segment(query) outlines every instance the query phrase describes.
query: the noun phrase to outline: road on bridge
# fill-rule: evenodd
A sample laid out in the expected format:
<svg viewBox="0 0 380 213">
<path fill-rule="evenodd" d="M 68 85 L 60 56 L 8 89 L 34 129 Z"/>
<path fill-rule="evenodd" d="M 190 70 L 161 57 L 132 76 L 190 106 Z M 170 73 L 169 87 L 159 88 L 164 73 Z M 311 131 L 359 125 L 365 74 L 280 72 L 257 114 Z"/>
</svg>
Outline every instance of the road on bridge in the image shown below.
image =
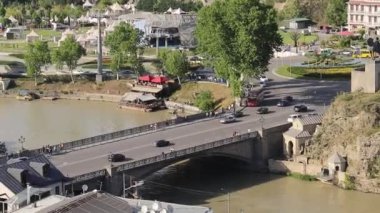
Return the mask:
<svg viewBox="0 0 380 213">
<path fill-rule="evenodd" d="M 260 130 L 261 126 L 268 127 L 280 124 L 285 123 L 288 116 L 293 113 L 293 106 L 279 108 L 275 106 L 278 100 L 287 95 L 292 95 L 295 99 L 295 104 L 299 103 L 303 103 L 316 112 L 322 113 L 333 98 L 340 92 L 349 90 L 349 82 L 345 81 L 317 81 L 305 80 L 285 79 L 268 72 L 268 77 L 273 80 L 268 83 L 267 91 L 269 91 L 263 104 L 269 108 L 271 113 L 262 116 L 255 113 L 256 108 L 246 108 L 245 112 L 247 115 L 239 119 L 236 123 L 222 124 L 217 119 L 198 122 L 192 124 L 155 132 L 141 136 L 124 139 L 111 143 L 105 144 L 70 152 L 65 154 L 52 156 L 51 159 L 55 166 L 61 170 L 65 176 L 72 177 L 105 168 L 110 165 L 107 158 L 108 154 L 113 153 L 121 153 L 134 160 L 139 160 L 158 155 L 164 152 L 170 152 L 170 148 L 177 150 L 195 146 L 232 136 L 234 131 L 245 133 L 250 129 L 250 131 Z M 290 59 L 276 59 L 272 60 L 268 70 L 272 70 L 283 64 L 299 63 L 303 61 L 304 57 L 293 57 Z M 154 142 L 160 139 L 165 139 L 171 141 L 175 145 L 161 148 L 154 147 Z"/>
</svg>

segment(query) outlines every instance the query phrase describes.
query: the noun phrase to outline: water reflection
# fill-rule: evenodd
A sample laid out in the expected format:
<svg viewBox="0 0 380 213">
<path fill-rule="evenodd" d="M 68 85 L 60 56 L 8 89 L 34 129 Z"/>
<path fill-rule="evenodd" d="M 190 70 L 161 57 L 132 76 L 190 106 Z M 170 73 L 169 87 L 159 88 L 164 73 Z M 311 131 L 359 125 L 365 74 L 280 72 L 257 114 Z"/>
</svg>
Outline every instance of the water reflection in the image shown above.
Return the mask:
<svg viewBox="0 0 380 213">
<path fill-rule="evenodd" d="M 165 111 L 146 113 L 138 111 L 119 109 L 116 103 L 98 102 L 61 100 L 55 101 L 46 101 L 40 100 L 29 102 L 18 101 L 13 99 L 0 99 L 0 140 L 9 142 L 14 147 L 19 147 L 16 142 L 21 135 L 26 138 L 25 148 L 35 148 L 49 144 L 51 145 L 101 134 L 138 126 L 164 120 L 170 118 L 170 114 Z"/>
<path fill-rule="evenodd" d="M 309 182 L 297 180 L 293 178 L 278 175 L 268 174 L 259 174 L 240 169 L 234 166 L 238 163 L 224 158 L 216 158 L 207 160 L 194 160 L 168 167 L 155 173 L 147 179 L 144 185 L 140 189 L 140 193 L 144 198 L 179 203 L 194 205 L 203 205 L 213 208 L 215 212 L 227 212 L 228 200 L 228 191 L 230 194 L 230 212 L 282 212 L 286 213 L 301 212 L 378 212 L 380 195 L 363 193 L 354 191 L 346 191 L 330 185 L 323 184 L 319 182 Z"/>
</svg>

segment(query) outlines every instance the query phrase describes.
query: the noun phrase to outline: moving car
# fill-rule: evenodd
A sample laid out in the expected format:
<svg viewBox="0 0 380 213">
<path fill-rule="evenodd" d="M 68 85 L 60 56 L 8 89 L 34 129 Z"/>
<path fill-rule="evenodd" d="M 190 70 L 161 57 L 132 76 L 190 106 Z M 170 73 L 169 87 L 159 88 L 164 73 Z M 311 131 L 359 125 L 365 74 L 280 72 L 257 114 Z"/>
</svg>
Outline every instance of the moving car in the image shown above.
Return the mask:
<svg viewBox="0 0 380 213">
<path fill-rule="evenodd" d="M 281 99 L 289 102 L 292 102 L 294 100 L 292 96 L 286 96 Z"/>
<path fill-rule="evenodd" d="M 111 162 L 121 162 L 126 160 L 126 157 L 122 154 L 112 154 L 108 155 L 108 160 Z"/>
<path fill-rule="evenodd" d="M 261 75 L 259 79 L 261 83 L 262 82 L 268 82 L 269 80 L 265 75 Z"/>
<path fill-rule="evenodd" d="M 269 111 L 270 110 L 266 107 L 261 107 L 257 109 L 257 114 L 267 114 Z"/>
<path fill-rule="evenodd" d="M 307 106 L 303 105 L 298 105 L 294 106 L 294 111 L 297 112 L 307 112 L 308 110 Z"/>
<path fill-rule="evenodd" d="M 166 140 L 159 140 L 155 142 L 155 146 L 158 147 L 165 147 L 170 145 L 170 142 Z"/>
<path fill-rule="evenodd" d="M 266 85 L 266 82 L 262 81 L 259 82 L 261 83 L 259 83 L 261 88 L 266 87 L 267 83 Z"/>
<path fill-rule="evenodd" d="M 243 111 L 237 111 L 233 114 L 237 119 L 239 117 L 243 117 L 244 115 Z"/>
<path fill-rule="evenodd" d="M 237 121 L 236 120 L 235 116 L 231 114 L 230 114 L 228 115 L 227 115 L 220 119 L 220 123 L 225 123 L 223 124 L 229 123 Z"/>
<path fill-rule="evenodd" d="M 293 122 L 295 119 L 300 118 L 303 116 L 299 114 L 292 114 L 290 115 L 289 116 L 287 120 L 289 122 Z"/>
<path fill-rule="evenodd" d="M 285 100 L 280 100 L 277 104 L 278 107 L 284 107 L 289 105 L 289 102 Z"/>
</svg>

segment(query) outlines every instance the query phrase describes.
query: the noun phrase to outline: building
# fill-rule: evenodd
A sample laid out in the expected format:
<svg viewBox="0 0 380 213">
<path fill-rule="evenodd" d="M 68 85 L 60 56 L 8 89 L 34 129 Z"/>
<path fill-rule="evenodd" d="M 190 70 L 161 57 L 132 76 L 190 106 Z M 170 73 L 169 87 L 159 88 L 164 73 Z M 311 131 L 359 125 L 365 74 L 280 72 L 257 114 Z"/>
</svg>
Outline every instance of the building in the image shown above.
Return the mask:
<svg viewBox="0 0 380 213">
<path fill-rule="evenodd" d="M 304 18 L 295 18 L 290 20 L 289 21 L 289 28 L 292 29 L 304 29 L 310 27 L 312 23 L 310 19 Z"/>
<path fill-rule="evenodd" d="M 371 61 L 365 65 L 365 68 L 361 68 L 355 69 L 351 72 L 351 90 L 352 92 L 357 91 L 361 91 L 365 93 L 374 93 L 380 90 L 380 61 Z"/>
<path fill-rule="evenodd" d="M 298 118 L 293 121 L 292 126 L 289 130 L 283 133 L 284 144 L 283 145 L 283 152 L 286 157 L 291 159 L 296 156 L 304 154 L 305 146 L 307 141 L 311 138 L 315 131 L 317 126 L 322 123 L 322 115 L 308 115 L 310 116 L 305 116 Z"/>
<path fill-rule="evenodd" d="M 347 21 L 349 31 L 354 31 L 358 29 L 366 29 L 368 30 L 370 28 L 375 29 L 379 28 L 380 24 L 380 0 L 350 0 L 347 4 L 347 16 L 348 14 Z"/>
<path fill-rule="evenodd" d="M 43 155 L 38 155 L 30 158 L 24 157 L 11 159 L 5 164 L 0 166 L 0 197 L 3 207 L 7 208 L 9 211 L 17 209 L 32 201 L 51 194 L 62 194 L 62 188 L 65 178 L 61 172 Z"/>
<path fill-rule="evenodd" d="M 50 196 L 33 204 L 16 211 L 16 213 L 37 213 L 59 212 L 63 213 L 68 212 L 81 212 L 102 213 L 106 212 L 115 213 L 125 213 L 148 212 L 162 213 L 166 212 L 185 213 L 213 213 L 212 209 L 200 206 L 193 206 L 170 203 L 155 201 L 135 199 L 130 199 L 119 197 L 99 191 L 95 190 L 71 198 L 59 196 Z"/>
<path fill-rule="evenodd" d="M 334 173 L 339 171 L 344 172 L 346 171 L 347 161 L 347 160 L 337 153 L 334 153 L 328 160 L 328 166 L 329 174 L 334 174 Z"/>
</svg>

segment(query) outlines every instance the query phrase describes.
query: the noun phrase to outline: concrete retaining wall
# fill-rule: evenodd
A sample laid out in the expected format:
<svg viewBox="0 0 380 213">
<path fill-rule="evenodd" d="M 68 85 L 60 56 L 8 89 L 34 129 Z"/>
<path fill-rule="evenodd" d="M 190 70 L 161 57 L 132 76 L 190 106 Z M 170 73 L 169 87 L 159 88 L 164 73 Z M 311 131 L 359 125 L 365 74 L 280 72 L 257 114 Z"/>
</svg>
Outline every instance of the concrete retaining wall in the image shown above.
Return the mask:
<svg viewBox="0 0 380 213">
<path fill-rule="evenodd" d="M 170 109 L 182 108 L 186 111 L 196 112 L 200 112 L 202 111 L 198 108 L 197 107 L 184 104 L 170 101 L 165 101 L 165 105 Z"/>
<path fill-rule="evenodd" d="M 289 161 L 275 160 L 272 159 L 268 160 L 268 168 L 270 172 L 277 173 L 282 173 L 295 172 L 303 174 L 311 175 L 316 176 L 321 172 L 321 168 L 323 168 L 319 165 L 311 164 L 307 164 Z"/>
<path fill-rule="evenodd" d="M 59 98 L 63 99 L 76 100 L 80 100 L 97 101 L 116 102 L 116 103 L 120 102 L 122 96 L 120 95 L 103 94 L 91 93 L 78 93 L 76 94 L 61 94 L 60 93 Z"/>
</svg>

